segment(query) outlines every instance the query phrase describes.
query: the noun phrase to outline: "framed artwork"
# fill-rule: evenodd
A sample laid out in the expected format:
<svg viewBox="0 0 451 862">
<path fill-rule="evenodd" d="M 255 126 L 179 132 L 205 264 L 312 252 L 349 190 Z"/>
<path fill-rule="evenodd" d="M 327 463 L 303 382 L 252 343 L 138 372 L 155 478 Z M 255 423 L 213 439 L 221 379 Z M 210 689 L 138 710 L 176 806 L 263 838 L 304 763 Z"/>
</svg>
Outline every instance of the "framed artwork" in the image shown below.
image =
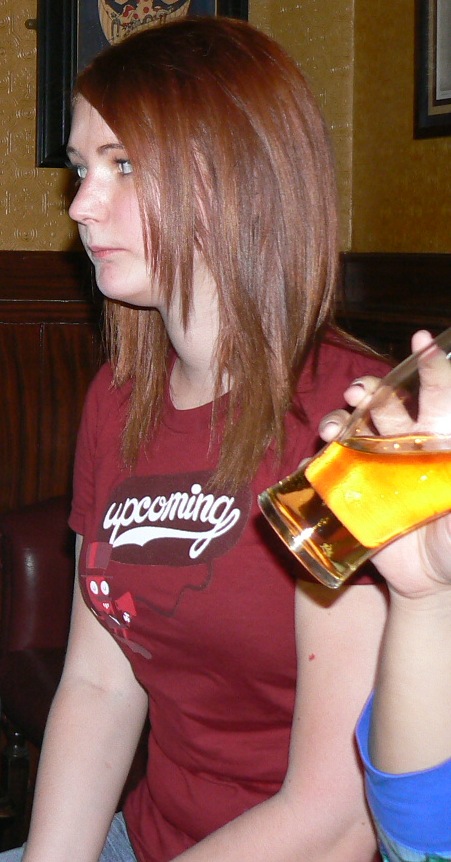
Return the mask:
<svg viewBox="0 0 451 862">
<path fill-rule="evenodd" d="M 451 0 L 417 0 L 416 11 L 415 97 L 415 117 L 414 134 L 415 138 L 424 138 L 451 135 Z"/>
<path fill-rule="evenodd" d="M 65 163 L 65 148 L 70 126 L 70 105 L 71 91 L 77 72 L 86 66 L 95 55 L 109 44 L 116 42 L 140 28 L 158 26 L 168 21 L 188 15 L 223 15 L 236 18 L 248 19 L 248 0 L 46 0 L 38 0 L 37 19 L 38 42 L 37 109 L 37 151 L 36 162 L 38 167 L 63 167 Z"/>
</svg>

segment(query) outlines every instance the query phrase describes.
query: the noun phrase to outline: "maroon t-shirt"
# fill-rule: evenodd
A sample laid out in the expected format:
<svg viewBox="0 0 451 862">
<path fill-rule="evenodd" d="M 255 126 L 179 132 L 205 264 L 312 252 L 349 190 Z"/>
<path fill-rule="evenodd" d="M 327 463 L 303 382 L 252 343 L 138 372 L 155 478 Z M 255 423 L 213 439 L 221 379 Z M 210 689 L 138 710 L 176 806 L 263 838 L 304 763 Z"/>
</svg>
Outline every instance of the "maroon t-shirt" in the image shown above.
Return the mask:
<svg viewBox="0 0 451 862">
<path fill-rule="evenodd" d="M 321 445 L 317 431 L 319 420 L 330 410 L 344 405 L 342 393 L 352 380 L 364 373 L 383 374 L 386 364 L 338 344 L 324 344 L 320 349 L 316 373 L 310 360 L 299 381 L 298 399 L 307 419 L 291 413 L 287 416 L 287 445 L 283 464 L 276 467 L 270 450 L 251 485 L 233 496 L 208 485 L 219 454 L 210 433 L 211 405 L 184 411 L 175 410 L 168 396 L 161 424 L 153 444 L 143 451 L 132 473 L 121 463 L 120 438 L 131 387 L 112 388 L 110 367 L 102 367 L 88 393 L 77 444 L 71 528 L 84 536 L 79 578 L 85 601 L 127 654 L 138 680 L 149 693 L 151 725 L 148 775 L 127 800 L 125 814 L 131 840 L 140 862 L 165 862 L 233 818 L 278 791 L 286 773 L 296 680 L 294 613 L 295 577 L 310 578 L 273 532 L 257 508 L 257 494 L 291 471 Z"/>
</svg>

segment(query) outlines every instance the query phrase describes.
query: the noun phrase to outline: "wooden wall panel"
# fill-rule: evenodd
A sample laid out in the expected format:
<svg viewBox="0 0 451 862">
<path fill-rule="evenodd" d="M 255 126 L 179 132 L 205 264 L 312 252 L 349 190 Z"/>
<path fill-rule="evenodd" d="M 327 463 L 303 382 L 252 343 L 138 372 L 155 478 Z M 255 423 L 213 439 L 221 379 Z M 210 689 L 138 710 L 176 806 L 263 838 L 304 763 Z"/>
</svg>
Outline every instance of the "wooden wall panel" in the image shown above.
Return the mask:
<svg viewBox="0 0 451 862">
<path fill-rule="evenodd" d="M 0 323 L 0 510 L 12 508 L 18 500 L 29 501 L 37 499 L 39 470 L 39 426 L 38 422 L 40 381 L 39 357 L 40 347 L 40 326 L 36 324 L 24 327 L 9 323 Z"/>
<path fill-rule="evenodd" d="M 93 302 L 89 273 L 80 254 L 2 252 L 0 259 L 0 512 L 5 510 L 70 491 L 75 443 L 82 407 L 87 387 L 101 361 L 99 323 L 99 306 Z"/>
<path fill-rule="evenodd" d="M 70 485 L 73 456 L 80 417 L 86 391 L 95 369 L 99 363 L 99 346 L 92 327 L 87 323 L 50 323 L 43 327 L 41 344 L 40 405 L 39 427 L 41 460 L 39 474 L 39 499 L 45 499 L 55 493 L 64 493 Z"/>
<path fill-rule="evenodd" d="M 410 336 L 419 328 L 425 328 L 436 334 L 451 325 L 451 254 L 348 253 L 343 256 L 343 298 L 340 309 L 340 321 L 343 326 L 372 345 L 399 360 L 410 354 Z"/>
<path fill-rule="evenodd" d="M 99 304 L 84 263 L 84 255 L 58 252 L 0 252 L 0 511 L 70 491 L 76 433 L 87 387 L 101 361 L 99 329 Z M 346 254 L 343 258 L 343 297 L 339 311 L 339 322 L 356 335 L 400 360 L 410 352 L 410 338 L 414 330 L 423 326 L 436 332 L 451 324 L 451 255 L 379 254 Z"/>
</svg>

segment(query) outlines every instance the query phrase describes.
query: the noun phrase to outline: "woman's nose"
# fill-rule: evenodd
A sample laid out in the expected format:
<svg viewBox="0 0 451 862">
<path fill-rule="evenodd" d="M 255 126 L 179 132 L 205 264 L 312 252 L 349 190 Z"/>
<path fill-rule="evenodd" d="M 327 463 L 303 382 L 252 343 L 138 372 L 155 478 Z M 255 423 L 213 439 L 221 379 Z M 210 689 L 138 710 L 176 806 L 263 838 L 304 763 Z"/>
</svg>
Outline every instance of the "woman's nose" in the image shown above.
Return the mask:
<svg viewBox="0 0 451 862">
<path fill-rule="evenodd" d="M 84 223 L 91 220 L 97 220 L 101 219 L 105 209 L 105 205 L 99 192 L 91 182 L 87 178 L 82 181 L 68 210 L 69 215 L 76 223 Z"/>
</svg>

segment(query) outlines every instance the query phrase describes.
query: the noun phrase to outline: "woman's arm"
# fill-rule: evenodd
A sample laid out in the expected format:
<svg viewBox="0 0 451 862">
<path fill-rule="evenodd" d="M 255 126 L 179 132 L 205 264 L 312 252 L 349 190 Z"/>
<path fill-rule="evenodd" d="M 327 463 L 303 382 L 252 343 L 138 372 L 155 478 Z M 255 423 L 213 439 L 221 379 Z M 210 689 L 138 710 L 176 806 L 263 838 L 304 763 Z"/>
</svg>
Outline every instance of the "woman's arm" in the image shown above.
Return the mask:
<svg viewBox="0 0 451 862">
<path fill-rule="evenodd" d="M 374 557 L 374 562 L 390 586 L 390 609 L 381 654 L 381 658 L 374 697 L 366 708 L 358 727 L 358 738 L 367 773 L 368 797 L 380 831 L 384 860 L 419 859 L 451 859 L 451 515 L 447 515 L 391 543 Z M 451 365 L 440 362 L 420 368 L 421 383 L 419 428 L 428 428 L 435 416 L 451 416 Z M 414 336 L 412 347 L 417 350 L 427 345 L 431 337 L 427 332 L 419 332 Z M 355 407 L 364 391 L 351 386 L 349 402 Z"/>
<path fill-rule="evenodd" d="M 381 570 L 392 583 L 390 608 L 374 699 L 367 706 L 358 727 L 358 739 L 367 774 L 368 797 L 380 834 L 383 859 L 396 861 L 414 858 L 451 860 L 451 593 L 451 515 L 391 545 L 375 559 Z M 437 554 L 442 554 L 443 566 L 438 562 Z"/>
<path fill-rule="evenodd" d="M 362 772 L 354 740 L 355 723 L 374 682 L 379 645 L 386 615 L 386 598 L 384 590 L 373 586 L 345 587 L 338 596 L 321 586 L 304 584 L 297 589 L 296 607 L 299 677 L 288 772 L 283 787 L 277 795 L 247 812 L 178 857 L 177 862 L 253 862 L 257 859 L 261 862 L 371 862 L 375 857 L 376 841 L 364 797 Z"/>
<path fill-rule="evenodd" d="M 64 672 L 49 715 L 40 761 L 31 826 L 24 862 L 97 862 L 138 742 L 147 711 L 147 697 L 133 675 L 129 663 L 109 633 L 100 625 L 86 606 L 81 596 L 76 577 L 70 636 Z M 77 561 L 81 544 L 77 536 Z"/>
<path fill-rule="evenodd" d="M 429 532 L 432 548 L 446 547 L 446 566 L 450 583 L 433 586 L 411 595 L 395 588 L 391 589 L 391 605 L 375 696 L 370 749 L 375 766 L 387 772 L 402 773 L 426 769 L 451 757 L 451 516 L 412 535 L 416 545 L 411 540 L 402 561 L 396 565 L 407 574 L 403 577 L 407 585 L 417 561 L 424 559 L 423 538 Z M 388 580 L 392 579 L 392 564 L 381 555 L 380 568 Z"/>
<path fill-rule="evenodd" d="M 428 768 L 451 756 L 451 598 L 451 514 L 438 519 L 391 543 L 374 557 L 374 562 L 390 587 L 390 611 L 384 641 L 374 705 L 371 740 L 371 753 L 376 766 L 387 772 L 400 773 Z M 430 361 L 419 367 L 421 385 L 419 401 L 420 413 L 412 430 L 434 428 L 434 418 L 442 434 L 444 418 L 448 415 L 451 429 L 451 363 L 444 363 L 439 355 L 437 362 Z M 429 333 L 420 330 L 412 340 L 412 349 L 419 350 L 432 341 Z"/>
</svg>

